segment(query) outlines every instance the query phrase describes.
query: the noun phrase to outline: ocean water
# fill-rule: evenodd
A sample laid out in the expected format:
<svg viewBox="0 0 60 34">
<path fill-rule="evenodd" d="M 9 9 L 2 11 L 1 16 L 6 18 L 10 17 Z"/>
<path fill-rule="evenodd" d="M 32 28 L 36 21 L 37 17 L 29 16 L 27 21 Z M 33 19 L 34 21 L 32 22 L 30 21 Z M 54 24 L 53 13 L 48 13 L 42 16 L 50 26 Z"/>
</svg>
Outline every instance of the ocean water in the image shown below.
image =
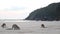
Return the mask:
<svg viewBox="0 0 60 34">
<path fill-rule="evenodd" d="M 5 20 L 7 19 L 3 20 L 0 20 L 0 30 L 0 34 L 60 34 L 60 21 L 34 21 L 30 20 L 32 21 L 26 20 L 20 20 L 16 19 L 18 20 L 13 19 L 15 20 L 11 19 L 13 20 L 9 19 Z M 11 28 L 13 24 L 17 24 L 20 28 L 20 30 L 7 30 L 5 29 Z M 6 25 L 6 28 L 2 28 L 1 25 L 4 23 L 6 23 L 7 27 Z M 48 28 L 41 28 L 41 24 L 42 24 L 46 25 L 44 26 Z"/>
</svg>

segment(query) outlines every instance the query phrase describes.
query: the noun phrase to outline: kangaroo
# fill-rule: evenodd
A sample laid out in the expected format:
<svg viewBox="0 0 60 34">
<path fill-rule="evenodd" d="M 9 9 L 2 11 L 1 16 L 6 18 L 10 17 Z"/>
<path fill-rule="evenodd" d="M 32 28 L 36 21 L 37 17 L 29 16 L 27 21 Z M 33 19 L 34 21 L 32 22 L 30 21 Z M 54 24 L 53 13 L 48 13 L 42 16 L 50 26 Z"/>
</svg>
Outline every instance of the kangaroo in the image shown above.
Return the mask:
<svg viewBox="0 0 60 34">
<path fill-rule="evenodd" d="M 45 25 L 43 24 L 41 24 L 41 27 L 45 28 Z"/>
<path fill-rule="evenodd" d="M 2 28 L 6 28 L 6 24 L 4 22 L 1 26 Z"/>
<path fill-rule="evenodd" d="M 19 26 L 18 26 L 15 24 L 13 24 L 12 27 L 12 29 L 16 30 L 20 30 Z"/>
</svg>

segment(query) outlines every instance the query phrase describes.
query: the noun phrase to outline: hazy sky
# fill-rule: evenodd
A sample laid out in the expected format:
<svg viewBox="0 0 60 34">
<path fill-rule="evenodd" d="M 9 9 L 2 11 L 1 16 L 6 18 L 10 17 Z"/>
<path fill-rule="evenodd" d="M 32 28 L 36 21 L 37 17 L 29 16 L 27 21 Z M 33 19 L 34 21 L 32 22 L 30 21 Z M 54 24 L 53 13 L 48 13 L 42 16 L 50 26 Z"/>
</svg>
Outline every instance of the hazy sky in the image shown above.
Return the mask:
<svg viewBox="0 0 60 34">
<path fill-rule="evenodd" d="M 60 2 L 60 0 L 0 0 L 0 19 L 22 19 L 26 18 L 29 14 L 30 13 L 34 10 L 38 8 L 44 7 L 50 4 L 50 3 L 59 2 Z"/>
</svg>

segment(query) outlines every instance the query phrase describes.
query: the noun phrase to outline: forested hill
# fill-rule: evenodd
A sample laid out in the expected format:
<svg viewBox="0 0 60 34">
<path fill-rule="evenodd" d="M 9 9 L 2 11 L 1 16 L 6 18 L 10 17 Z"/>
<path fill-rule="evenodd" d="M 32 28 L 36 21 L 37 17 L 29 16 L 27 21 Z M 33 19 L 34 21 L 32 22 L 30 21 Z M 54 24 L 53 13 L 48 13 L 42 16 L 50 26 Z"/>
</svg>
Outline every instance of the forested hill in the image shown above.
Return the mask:
<svg viewBox="0 0 60 34">
<path fill-rule="evenodd" d="M 28 20 L 40 20 L 47 21 L 58 20 L 56 21 L 60 20 L 60 2 L 58 3 L 54 3 L 50 4 L 47 6 L 43 8 L 37 9 L 30 13 L 30 15 L 25 19 Z"/>
</svg>

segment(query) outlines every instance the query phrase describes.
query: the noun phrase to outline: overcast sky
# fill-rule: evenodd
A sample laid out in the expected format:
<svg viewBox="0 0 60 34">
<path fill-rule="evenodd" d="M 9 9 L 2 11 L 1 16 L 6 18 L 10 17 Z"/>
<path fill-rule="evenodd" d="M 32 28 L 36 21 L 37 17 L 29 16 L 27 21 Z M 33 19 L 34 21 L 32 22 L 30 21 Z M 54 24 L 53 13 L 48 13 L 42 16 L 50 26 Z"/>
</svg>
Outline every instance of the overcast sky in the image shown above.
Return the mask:
<svg viewBox="0 0 60 34">
<path fill-rule="evenodd" d="M 30 13 L 34 10 L 39 8 L 44 7 L 52 3 L 56 2 L 60 2 L 60 0 L 0 0 L 0 19 L 22 19 L 26 18 L 29 14 Z"/>
</svg>

